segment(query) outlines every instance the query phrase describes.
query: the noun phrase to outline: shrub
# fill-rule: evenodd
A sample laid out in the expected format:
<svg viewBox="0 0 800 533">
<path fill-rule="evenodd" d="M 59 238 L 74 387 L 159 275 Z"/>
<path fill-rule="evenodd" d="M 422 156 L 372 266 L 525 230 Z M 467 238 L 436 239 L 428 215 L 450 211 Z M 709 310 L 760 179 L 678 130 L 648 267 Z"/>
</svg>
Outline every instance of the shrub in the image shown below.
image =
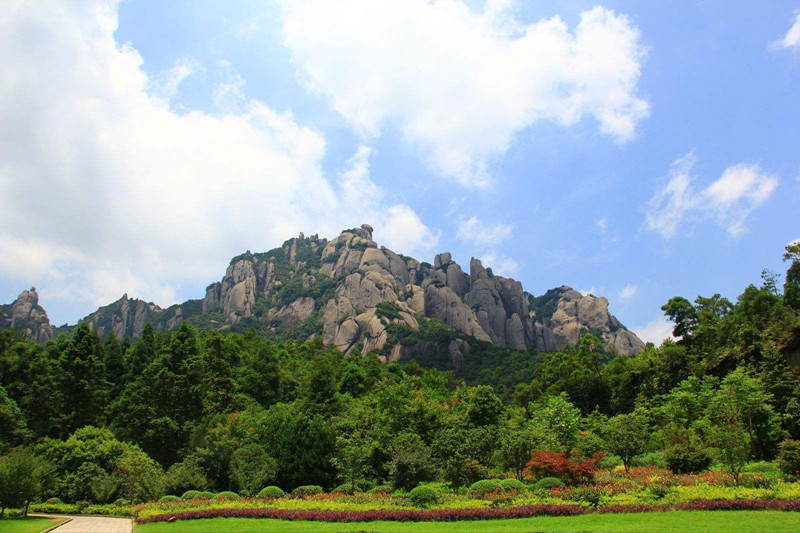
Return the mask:
<svg viewBox="0 0 800 533">
<path fill-rule="evenodd" d="M 514 478 L 501 479 L 499 483 L 503 491 L 508 492 L 515 491 L 518 493 L 524 493 L 527 489 L 526 485 L 522 482 Z"/>
<path fill-rule="evenodd" d="M 123 507 L 127 507 L 132 505 L 131 501 L 125 498 L 117 498 L 113 503 L 114 506 Z"/>
<path fill-rule="evenodd" d="M 209 491 L 200 491 L 198 495 L 198 499 L 213 499 L 215 495 L 213 492 Z"/>
<path fill-rule="evenodd" d="M 51 505 L 55 505 L 63 503 L 62 502 L 59 498 L 55 497 L 50 497 L 52 498 L 47 499 L 44 503 Z"/>
<path fill-rule="evenodd" d="M 536 484 L 535 482 L 534 488 L 542 490 L 549 490 L 553 488 L 559 488 L 565 486 L 564 482 L 560 479 L 555 477 L 547 477 L 540 479 Z"/>
<path fill-rule="evenodd" d="M 785 439 L 780 445 L 777 459 L 778 467 L 787 479 L 792 480 L 800 480 L 800 441 L 789 439 Z"/>
<path fill-rule="evenodd" d="M 654 484 L 649 487 L 650 492 L 656 500 L 662 499 L 671 493 L 672 491 L 668 486 L 661 484 Z"/>
<path fill-rule="evenodd" d="M 567 458 L 564 453 L 538 450 L 533 452 L 531 457 L 526 466 L 526 471 L 535 478 L 550 477 L 556 477 L 568 483 L 576 484 L 592 482 L 594 476 L 594 471 L 600 457 L 584 460 Z"/>
<path fill-rule="evenodd" d="M 758 474 L 742 474 L 739 481 L 740 486 L 748 488 L 767 489 L 772 489 L 775 483 L 775 479 Z"/>
<path fill-rule="evenodd" d="M 261 490 L 258 494 L 258 498 L 271 498 L 275 499 L 283 497 L 286 494 L 283 490 L 276 486 L 272 485 L 273 486 L 268 486 Z"/>
<path fill-rule="evenodd" d="M 237 493 L 230 491 L 223 491 L 213 496 L 213 500 L 236 500 L 241 498 Z"/>
<path fill-rule="evenodd" d="M 421 485 L 411 490 L 408 497 L 412 504 L 418 507 L 426 507 L 429 505 L 437 503 L 440 501 L 440 495 L 432 487 Z"/>
<path fill-rule="evenodd" d="M 372 493 L 385 493 L 389 494 L 393 492 L 393 488 L 391 485 L 385 484 L 381 484 L 376 486 L 369 491 Z"/>
<path fill-rule="evenodd" d="M 634 458 L 633 459 L 631 464 L 636 467 L 666 467 L 664 452 L 660 451 L 655 451 L 653 452 L 648 452 Z"/>
<path fill-rule="evenodd" d="M 181 499 L 184 500 L 197 500 L 202 498 L 202 492 L 197 490 L 188 490 L 182 494 Z"/>
<path fill-rule="evenodd" d="M 473 497 L 485 497 L 485 496 L 493 493 L 502 492 L 503 490 L 499 480 L 495 479 L 485 479 L 473 483 L 469 488 L 467 494 Z"/>
<path fill-rule="evenodd" d="M 182 499 L 177 496 L 173 495 L 165 495 L 158 500 L 159 503 L 172 503 L 180 501 Z"/>
<path fill-rule="evenodd" d="M 673 472 L 677 474 L 685 474 L 698 473 L 707 469 L 710 465 L 712 460 L 705 448 L 690 442 L 675 445 L 665 450 L 664 457 L 667 467 Z"/>
<path fill-rule="evenodd" d="M 601 499 L 605 494 L 603 491 L 593 487 L 584 486 L 576 489 L 572 492 L 570 499 L 575 501 L 584 502 L 590 504 L 592 507 L 597 508 Z"/>
<path fill-rule="evenodd" d="M 772 474 L 778 472 L 778 467 L 775 462 L 763 461 L 758 461 L 747 464 L 744 468 L 742 472 L 755 473 L 759 473 Z"/>
<path fill-rule="evenodd" d="M 323 493 L 322 487 L 318 485 L 303 485 L 298 487 L 293 490 L 292 494 L 298 496 L 305 496 L 321 494 Z"/>
</svg>

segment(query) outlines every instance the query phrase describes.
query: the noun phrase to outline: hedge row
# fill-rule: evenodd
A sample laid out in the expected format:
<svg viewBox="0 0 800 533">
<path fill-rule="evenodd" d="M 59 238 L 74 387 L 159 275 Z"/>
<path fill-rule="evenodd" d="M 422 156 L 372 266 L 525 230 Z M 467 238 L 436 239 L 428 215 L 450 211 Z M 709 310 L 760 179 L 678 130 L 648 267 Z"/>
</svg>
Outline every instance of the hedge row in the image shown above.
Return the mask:
<svg viewBox="0 0 800 533">
<path fill-rule="evenodd" d="M 267 518 L 297 521 L 348 522 L 393 521 L 407 522 L 428 521 L 447 521 L 527 518 L 537 516 L 570 516 L 593 512 L 590 508 L 573 505 L 529 505 L 506 508 L 477 508 L 422 510 L 372 510 L 350 511 L 266 509 L 212 509 L 160 514 L 137 520 L 138 523 L 144 523 L 211 518 Z M 601 508 L 598 512 L 609 513 L 660 512 L 674 510 L 774 510 L 800 512 L 800 500 L 769 500 L 739 499 L 737 500 L 708 500 L 677 504 L 673 506 L 665 505 L 620 505 Z"/>
<path fill-rule="evenodd" d="M 137 523 L 144 523 L 168 521 L 174 519 L 183 520 L 224 517 L 255 518 L 269 518 L 298 521 L 351 522 L 394 521 L 408 522 L 427 521 L 446 521 L 521 518 L 544 515 L 553 516 L 568 516 L 586 513 L 586 509 L 576 505 L 531 505 L 508 508 L 477 508 L 422 510 L 371 510 L 349 511 L 267 509 L 218 509 L 187 511 L 176 513 L 167 513 L 139 519 Z"/>
</svg>

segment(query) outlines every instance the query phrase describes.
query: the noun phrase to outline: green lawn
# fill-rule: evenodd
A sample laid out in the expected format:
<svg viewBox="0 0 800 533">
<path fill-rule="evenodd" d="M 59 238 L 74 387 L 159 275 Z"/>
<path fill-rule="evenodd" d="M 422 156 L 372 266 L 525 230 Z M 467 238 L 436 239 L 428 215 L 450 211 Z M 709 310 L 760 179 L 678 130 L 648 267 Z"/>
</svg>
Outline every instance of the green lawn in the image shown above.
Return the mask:
<svg viewBox="0 0 800 533">
<path fill-rule="evenodd" d="M 794 533 L 800 531 L 800 513 L 773 511 L 674 511 L 664 512 L 625 514 L 595 514 L 570 517 L 540 517 L 520 519 L 450 522 L 419 522 L 415 523 L 387 522 L 337 523 L 290 521 L 265 519 L 223 518 L 180 521 L 172 523 L 155 523 L 136 526 L 136 533 L 216 533 L 285 532 L 292 533 L 309 532 L 332 533 L 336 532 L 393 533 L 401 532 L 424 533 L 447 533 L 524 532 L 528 533 L 541 532 L 664 533 L 674 532 L 687 533 L 744 533 L 749 532 Z"/>
<path fill-rule="evenodd" d="M 19 518 L 13 519 L 3 519 L 0 523 L 0 533 L 39 533 L 59 523 L 64 521 L 64 519 L 36 518 L 29 518 L 25 519 Z"/>
</svg>

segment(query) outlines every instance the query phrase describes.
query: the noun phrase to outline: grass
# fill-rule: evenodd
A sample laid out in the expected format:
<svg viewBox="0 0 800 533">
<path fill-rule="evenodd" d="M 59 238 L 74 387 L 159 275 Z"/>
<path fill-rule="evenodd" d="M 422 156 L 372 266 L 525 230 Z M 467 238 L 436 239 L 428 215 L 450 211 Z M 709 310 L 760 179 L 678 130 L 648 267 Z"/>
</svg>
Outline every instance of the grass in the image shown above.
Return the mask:
<svg viewBox="0 0 800 533">
<path fill-rule="evenodd" d="M 5 533 L 39 533 L 66 520 L 63 519 L 39 518 L 13 518 L 11 519 L 3 519 L 0 523 L 0 532 Z"/>
<path fill-rule="evenodd" d="M 773 511 L 674 511 L 661 513 L 607 514 L 594 514 L 570 517 L 536 517 L 532 518 L 484 521 L 440 522 L 421 522 L 413 523 L 391 522 L 332 523 L 235 518 L 221 518 L 145 524 L 136 527 L 136 533 L 216 533 L 222 531 L 229 533 L 273 532 L 290 533 L 312 532 L 331 533 L 357 532 L 362 533 L 395 533 L 402 532 L 425 533 L 483 533 L 487 531 L 498 532 L 554 533 L 563 532 L 642 533 L 705 533 L 711 531 L 718 533 L 740 533 L 769 531 L 773 533 L 795 533 L 800 530 L 800 513 Z"/>
</svg>

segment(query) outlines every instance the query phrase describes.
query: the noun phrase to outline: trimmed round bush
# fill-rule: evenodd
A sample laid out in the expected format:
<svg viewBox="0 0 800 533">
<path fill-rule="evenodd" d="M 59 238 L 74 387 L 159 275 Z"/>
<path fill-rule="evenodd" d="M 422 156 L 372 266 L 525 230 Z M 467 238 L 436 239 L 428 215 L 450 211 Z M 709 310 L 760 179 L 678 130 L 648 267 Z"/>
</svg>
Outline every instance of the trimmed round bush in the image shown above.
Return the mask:
<svg viewBox="0 0 800 533">
<path fill-rule="evenodd" d="M 468 489 L 467 494 L 474 497 L 482 497 L 491 493 L 495 493 L 503 491 L 500 481 L 496 479 L 483 479 L 485 480 L 480 480 L 472 484 Z"/>
<path fill-rule="evenodd" d="M 673 472 L 677 474 L 690 474 L 702 472 L 710 466 L 712 460 L 704 447 L 689 443 L 685 443 L 679 445 L 673 446 L 664 451 L 664 457 L 667 467 Z"/>
<path fill-rule="evenodd" d="M 276 486 L 267 486 L 258 493 L 258 498 L 271 498 L 275 499 L 283 497 L 285 493 L 282 489 Z"/>
<path fill-rule="evenodd" d="M 165 495 L 158 500 L 159 503 L 172 503 L 182 501 L 180 500 L 182 499 L 177 496 L 173 495 Z"/>
<path fill-rule="evenodd" d="M 237 493 L 230 491 L 222 491 L 217 494 L 212 498 L 215 500 L 233 500 L 240 499 L 240 497 Z"/>
<path fill-rule="evenodd" d="M 213 499 L 215 495 L 216 494 L 210 491 L 200 491 L 198 495 L 198 499 Z"/>
<path fill-rule="evenodd" d="M 44 503 L 51 505 L 55 505 L 62 504 L 62 502 L 59 498 L 55 497 L 50 497 L 52 498 L 47 499 Z"/>
<path fill-rule="evenodd" d="M 202 498 L 202 492 L 197 490 L 188 490 L 182 494 L 181 499 L 184 500 L 197 500 Z"/>
<path fill-rule="evenodd" d="M 500 480 L 499 484 L 503 491 L 506 492 L 516 491 L 518 493 L 522 493 L 527 490 L 527 486 L 522 482 L 514 478 L 508 478 Z"/>
<path fill-rule="evenodd" d="M 331 490 L 331 493 L 336 493 L 349 494 L 352 492 L 350 483 L 344 483 L 337 486 Z M 355 487 L 355 491 L 358 491 L 358 487 L 356 485 Z"/>
<path fill-rule="evenodd" d="M 382 484 L 376 486 L 369 491 L 372 493 L 384 493 L 391 494 L 393 491 L 393 487 L 390 485 L 386 484 Z"/>
<path fill-rule="evenodd" d="M 408 497 L 414 506 L 423 507 L 437 503 L 440 501 L 440 497 L 436 490 L 427 486 L 420 485 L 411 490 Z"/>
<path fill-rule="evenodd" d="M 305 496 L 321 494 L 323 493 L 322 487 L 317 485 L 303 485 L 298 487 L 293 490 L 292 494 L 300 496 Z"/>
<path fill-rule="evenodd" d="M 544 490 L 549 490 L 553 488 L 559 488 L 565 485 L 561 479 L 553 477 L 546 477 L 541 479 L 535 483 L 534 488 Z"/>
<path fill-rule="evenodd" d="M 113 505 L 118 506 L 129 506 L 133 503 L 128 499 L 124 498 L 117 498 L 113 503 Z"/>
</svg>

